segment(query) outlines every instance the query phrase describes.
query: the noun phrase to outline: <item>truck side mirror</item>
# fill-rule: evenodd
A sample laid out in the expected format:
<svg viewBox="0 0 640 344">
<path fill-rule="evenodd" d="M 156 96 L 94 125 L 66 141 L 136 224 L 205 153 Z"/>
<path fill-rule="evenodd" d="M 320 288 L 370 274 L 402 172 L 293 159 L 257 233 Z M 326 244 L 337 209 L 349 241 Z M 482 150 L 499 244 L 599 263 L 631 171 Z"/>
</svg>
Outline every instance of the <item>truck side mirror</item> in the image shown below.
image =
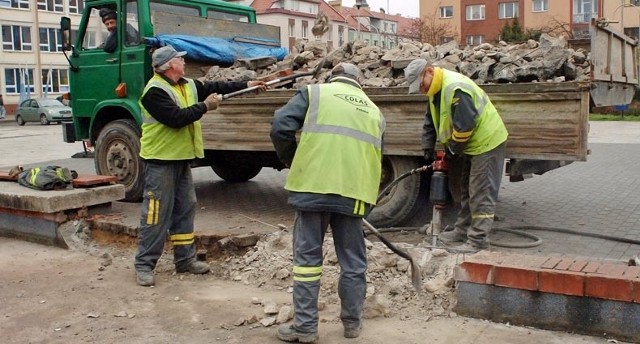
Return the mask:
<svg viewBox="0 0 640 344">
<path fill-rule="evenodd" d="M 71 51 L 72 49 L 71 36 L 71 21 L 69 17 L 65 17 L 63 16 L 60 20 L 61 31 L 62 35 L 62 40 L 63 50 L 66 51 Z"/>
</svg>

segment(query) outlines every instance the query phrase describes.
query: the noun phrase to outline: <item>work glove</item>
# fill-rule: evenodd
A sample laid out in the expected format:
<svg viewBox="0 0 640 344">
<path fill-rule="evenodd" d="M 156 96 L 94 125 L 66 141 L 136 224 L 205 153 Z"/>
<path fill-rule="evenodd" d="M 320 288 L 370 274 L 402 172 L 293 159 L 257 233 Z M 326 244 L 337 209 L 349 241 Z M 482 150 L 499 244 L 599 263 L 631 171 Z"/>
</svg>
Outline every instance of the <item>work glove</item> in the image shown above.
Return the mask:
<svg viewBox="0 0 640 344">
<path fill-rule="evenodd" d="M 423 154 L 426 165 L 430 165 L 434 162 L 435 158 L 435 150 L 433 149 L 428 148 L 423 150 Z"/>
<path fill-rule="evenodd" d="M 219 106 L 220 100 L 219 95 L 215 93 L 211 93 L 204 101 L 204 105 L 205 104 L 208 111 L 215 110 Z"/>
</svg>

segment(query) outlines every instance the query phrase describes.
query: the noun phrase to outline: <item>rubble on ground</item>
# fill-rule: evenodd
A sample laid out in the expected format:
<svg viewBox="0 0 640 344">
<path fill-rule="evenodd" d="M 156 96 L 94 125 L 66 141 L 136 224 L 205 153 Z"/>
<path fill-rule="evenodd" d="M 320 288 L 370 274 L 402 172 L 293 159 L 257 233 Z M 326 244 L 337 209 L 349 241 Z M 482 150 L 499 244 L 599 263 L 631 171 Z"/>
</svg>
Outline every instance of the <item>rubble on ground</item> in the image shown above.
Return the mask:
<svg viewBox="0 0 640 344">
<path fill-rule="evenodd" d="M 331 68 L 342 62 L 350 62 L 360 67 L 365 76 L 364 86 L 379 87 L 407 86 L 403 70 L 412 59 L 423 58 L 437 66 L 462 73 L 479 84 L 494 83 L 543 82 L 588 81 L 590 70 L 590 58 L 588 53 L 582 49 L 575 50 L 569 47 L 566 39 L 562 37 L 556 38 L 543 33 L 538 41 L 531 40 L 520 44 L 508 44 L 502 41 L 496 44 L 484 43 L 477 46 L 461 47 L 455 40 L 438 46 L 412 41 L 401 41 L 395 48 L 387 49 L 370 45 L 363 41 L 350 42 L 334 50 L 330 50 L 325 41 L 298 39 L 291 53 L 282 61 L 277 62 L 273 59 L 258 59 L 254 61 L 239 60 L 232 68 L 211 67 L 205 75 L 204 80 L 251 80 L 265 77 L 286 69 L 297 70 L 301 68 L 313 68 L 325 58 L 324 68 L 317 78 L 305 77 L 299 78 L 293 87 L 297 88 L 309 84 L 325 81 Z"/>
<path fill-rule="evenodd" d="M 421 271 L 423 283 L 421 293 L 416 293 L 412 286 L 410 276 L 411 270 L 409 262 L 395 254 L 382 243 L 366 240 L 368 261 L 367 282 L 367 295 L 364 312 L 364 318 L 387 317 L 398 316 L 402 319 L 419 318 L 426 321 L 434 318 L 451 316 L 455 301 L 453 282 L 453 269 L 459 257 L 440 249 L 432 249 L 404 243 L 395 244 L 408 251 L 416 259 Z M 257 244 L 243 255 L 230 257 L 225 260 L 221 267 L 225 278 L 249 285 L 261 287 L 266 286 L 273 287 L 291 293 L 293 282 L 291 273 L 292 267 L 292 235 L 286 231 L 278 231 L 262 237 Z M 327 304 L 339 307 L 338 284 L 340 271 L 331 235 L 327 234 L 323 247 L 324 263 L 321 284 L 319 309 L 324 309 Z M 265 319 L 271 324 L 284 323 L 293 316 L 291 305 L 276 305 L 270 300 L 261 300 L 254 298 L 250 303 L 262 306 Z M 339 314 L 325 315 L 325 319 L 337 321 Z M 250 319 L 242 319 L 234 324 L 248 324 Z"/>
</svg>

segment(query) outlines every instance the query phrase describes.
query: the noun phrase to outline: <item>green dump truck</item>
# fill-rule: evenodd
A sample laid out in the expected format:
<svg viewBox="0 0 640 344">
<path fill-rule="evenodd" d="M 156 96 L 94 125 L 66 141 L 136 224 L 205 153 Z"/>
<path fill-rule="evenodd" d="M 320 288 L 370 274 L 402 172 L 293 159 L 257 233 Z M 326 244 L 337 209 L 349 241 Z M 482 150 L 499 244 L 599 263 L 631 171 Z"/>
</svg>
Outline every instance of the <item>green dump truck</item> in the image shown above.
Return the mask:
<svg viewBox="0 0 640 344">
<path fill-rule="evenodd" d="M 63 128 L 64 138 L 66 142 L 87 141 L 95 147 L 95 167 L 98 174 L 117 176 L 119 181 L 127 187 L 125 201 L 136 201 L 142 198 L 143 186 L 141 162 L 138 156 L 141 118 L 138 99 L 146 82 L 152 75 L 149 48 L 141 39 L 164 33 L 178 33 L 188 35 L 207 35 L 228 38 L 239 32 L 251 32 L 252 36 L 279 39 L 279 27 L 256 24 L 255 11 L 249 7 L 213 0 L 174 0 L 165 2 L 150 0 L 85 0 L 86 8 L 77 33 L 71 31 L 68 17 L 62 19 L 62 28 L 71 67 L 70 82 L 74 120 Z M 587 157 L 588 116 L 590 104 L 603 105 L 628 104 L 635 93 L 638 80 L 636 41 L 592 23 L 592 61 L 591 80 L 587 82 L 535 83 L 500 85 L 483 85 L 503 118 L 509 132 L 506 172 L 514 182 L 530 174 L 540 174 L 575 161 L 585 161 Z M 228 99 L 216 110 L 208 113 L 201 119 L 206 157 L 194 163 L 194 167 L 209 165 L 219 177 L 230 182 L 242 182 L 252 179 L 265 167 L 280 169 L 285 168 L 278 160 L 269 138 L 270 121 L 275 110 L 287 102 L 294 94 L 294 90 L 283 89 Z M 381 189 L 405 172 L 422 165 L 420 135 L 427 98 L 421 95 L 407 95 L 406 87 L 364 89 L 381 109 L 387 120 Z M 379 203 L 368 219 L 377 226 L 390 226 L 398 224 L 410 217 L 416 206 L 425 176 L 417 174 L 396 185 Z M 99 48 L 99 30 L 102 24 L 96 14 L 98 7 L 109 6 L 125 15 L 118 18 L 118 47 L 115 53 L 106 53 Z M 197 71 L 190 77 L 201 77 L 197 63 L 188 60 L 189 71 Z M 132 27 L 137 33 L 136 39 L 129 39 Z"/>
</svg>

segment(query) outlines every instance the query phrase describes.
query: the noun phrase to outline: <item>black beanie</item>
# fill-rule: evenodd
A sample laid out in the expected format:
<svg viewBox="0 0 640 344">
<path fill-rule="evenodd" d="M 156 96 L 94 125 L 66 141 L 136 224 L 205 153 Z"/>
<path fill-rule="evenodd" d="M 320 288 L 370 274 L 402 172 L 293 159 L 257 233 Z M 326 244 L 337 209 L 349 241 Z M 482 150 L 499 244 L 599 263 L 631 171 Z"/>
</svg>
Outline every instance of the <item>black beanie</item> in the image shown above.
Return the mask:
<svg viewBox="0 0 640 344">
<path fill-rule="evenodd" d="M 117 18 L 117 14 L 116 11 L 113 10 L 108 8 L 102 8 L 101 10 L 100 8 L 99 15 L 101 16 L 103 24 L 106 20 L 112 19 L 116 19 Z"/>
</svg>

